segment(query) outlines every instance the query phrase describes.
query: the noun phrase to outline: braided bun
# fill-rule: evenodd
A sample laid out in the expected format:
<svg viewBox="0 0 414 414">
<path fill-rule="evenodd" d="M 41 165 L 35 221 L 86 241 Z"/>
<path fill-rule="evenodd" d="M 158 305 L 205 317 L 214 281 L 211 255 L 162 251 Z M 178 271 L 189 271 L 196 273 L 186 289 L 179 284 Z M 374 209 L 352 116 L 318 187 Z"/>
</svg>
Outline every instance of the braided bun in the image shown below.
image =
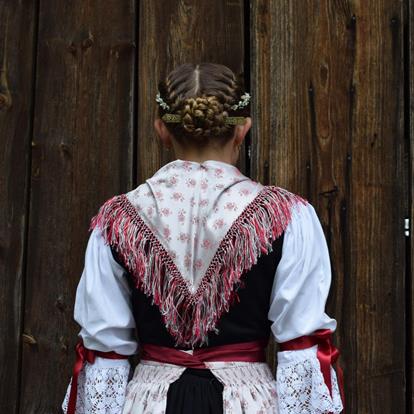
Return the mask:
<svg viewBox="0 0 414 414">
<path fill-rule="evenodd" d="M 181 123 L 167 123 L 166 127 L 179 142 L 187 144 L 208 145 L 211 139 L 226 140 L 234 135 L 234 125 L 225 124 L 225 116 L 249 116 L 249 109 L 241 108 L 232 111 L 231 106 L 239 101 L 243 91 L 242 78 L 237 78 L 230 68 L 223 65 L 212 63 L 202 63 L 197 65 L 193 64 L 185 64 L 178 67 L 171 72 L 164 81 L 159 82 L 159 91 L 163 99 L 169 106 L 168 111 L 159 106 L 159 114 L 160 118 L 165 113 L 177 114 L 181 116 Z"/>
<path fill-rule="evenodd" d="M 182 124 L 185 131 L 195 136 L 199 137 L 220 136 L 226 132 L 226 127 L 224 122 L 224 118 L 227 114 L 222 103 L 221 104 L 216 96 L 202 96 L 195 98 L 189 98 L 183 101 L 183 109 L 177 112 L 182 118 Z"/>
</svg>

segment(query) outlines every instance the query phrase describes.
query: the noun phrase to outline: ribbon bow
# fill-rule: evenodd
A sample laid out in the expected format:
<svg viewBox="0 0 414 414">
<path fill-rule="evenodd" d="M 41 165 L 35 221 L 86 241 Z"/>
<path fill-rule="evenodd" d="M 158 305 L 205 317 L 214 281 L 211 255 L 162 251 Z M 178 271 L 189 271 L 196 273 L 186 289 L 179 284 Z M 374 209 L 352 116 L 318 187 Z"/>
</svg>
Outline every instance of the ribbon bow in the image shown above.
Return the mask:
<svg viewBox="0 0 414 414">
<path fill-rule="evenodd" d="M 332 364 L 336 363 L 336 367 L 341 397 L 343 405 L 345 408 L 343 372 L 339 364 L 338 360 L 340 352 L 332 343 L 332 332 L 328 329 L 321 329 L 316 331 L 311 335 L 302 336 L 279 344 L 282 351 L 289 350 L 301 350 L 318 344 L 317 357 L 320 363 L 322 375 L 332 397 L 331 363 Z"/>
<path fill-rule="evenodd" d="M 118 354 L 112 351 L 110 352 L 105 352 L 93 350 L 84 347 L 82 339 L 80 339 L 76 345 L 75 349 L 76 355 L 76 359 L 73 370 L 71 387 L 68 404 L 67 414 L 75 414 L 77 397 L 78 379 L 79 374 L 82 369 L 84 365 L 85 361 L 91 364 L 94 364 L 96 356 L 104 358 L 113 359 L 127 359 L 129 356 Z"/>
</svg>

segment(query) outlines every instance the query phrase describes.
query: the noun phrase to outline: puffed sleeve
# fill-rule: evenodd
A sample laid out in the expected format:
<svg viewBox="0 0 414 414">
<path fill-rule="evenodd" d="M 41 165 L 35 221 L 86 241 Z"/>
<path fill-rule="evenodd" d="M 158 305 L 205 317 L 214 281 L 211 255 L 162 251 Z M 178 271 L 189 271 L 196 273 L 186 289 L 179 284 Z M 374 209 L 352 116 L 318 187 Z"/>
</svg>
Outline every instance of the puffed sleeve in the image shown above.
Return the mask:
<svg viewBox="0 0 414 414">
<path fill-rule="evenodd" d="M 326 314 L 325 307 L 331 283 L 331 268 L 328 248 L 323 230 L 314 208 L 310 203 L 300 204 L 294 207 L 291 221 L 285 230 L 282 251 L 282 256 L 277 268 L 272 289 L 269 316 L 272 332 L 281 349 L 277 355 L 277 370 L 276 375 L 278 402 L 280 414 L 313 413 L 340 413 L 343 409 L 343 397 L 339 391 L 338 380 L 335 370 L 328 360 L 328 365 L 323 373 L 319 355 L 321 350 L 329 354 L 329 349 L 335 349 L 337 358 L 339 351 L 331 346 L 330 337 L 337 327 L 337 321 Z M 329 389 L 326 381 L 326 376 L 330 371 Z M 324 331 L 322 336 L 316 335 Z"/>
<path fill-rule="evenodd" d="M 81 328 L 78 336 L 87 350 L 99 351 L 107 353 L 115 353 L 122 357 L 132 355 L 137 352 L 138 345 L 135 335 L 135 324 L 130 302 L 130 288 L 125 276 L 125 270 L 115 259 L 109 245 L 105 243 L 100 230 L 97 226 L 91 232 L 86 249 L 84 267 L 76 292 L 74 311 L 74 318 Z M 85 362 L 79 374 L 77 387 L 76 414 L 121 414 L 126 390 L 130 371 L 130 364 L 127 358 L 123 359 L 111 359 L 104 357 L 96 356 L 92 363 Z M 64 413 L 68 413 L 68 403 L 73 379 L 72 375 L 62 406 Z"/>
</svg>

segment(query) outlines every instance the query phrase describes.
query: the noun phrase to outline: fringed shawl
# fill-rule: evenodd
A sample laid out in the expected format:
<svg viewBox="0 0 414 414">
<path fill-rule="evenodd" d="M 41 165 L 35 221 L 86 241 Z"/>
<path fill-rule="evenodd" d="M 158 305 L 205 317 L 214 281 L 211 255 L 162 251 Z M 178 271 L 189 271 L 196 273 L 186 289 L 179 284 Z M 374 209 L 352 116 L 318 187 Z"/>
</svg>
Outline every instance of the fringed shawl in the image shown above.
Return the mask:
<svg viewBox="0 0 414 414">
<path fill-rule="evenodd" d="M 166 328 L 175 339 L 176 345 L 194 347 L 206 343 L 209 331 L 217 332 L 216 325 L 223 312 L 228 312 L 242 282 L 241 276 L 253 266 L 261 255 L 271 251 L 273 241 L 281 235 L 290 221 L 292 208 L 298 203 L 308 203 L 305 199 L 280 187 L 274 186 L 263 186 L 242 175 L 236 167 L 210 159 L 202 164 L 180 160 L 176 160 L 163 167 L 151 178 L 131 192 L 114 196 L 105 202 L 91 221 L 90 230 L 97 226 L 101 229 L 106 242 L 115 248 L 125 267 L 135 280 L 136 287 L 152 298 L 152 303 L 159 307 Z M 164 208 L 157 201 L 157 186 L 163 186 L 163 198 L 168 193 L 174 199 L 177 182 L 186 177 L 193 180 L 201 177 L 215 187 L 213 191 L 203 196 L 208 196 L 208 202 L 204 202 L 201 193 L 195 201 L 193 191 L 191 203 L 186 207 L 193 206 L 201 214 L 202 210 L 198 206 L 206 207 L 209 213 L 218 212 L 221 200 L 229 195 L 225 190 L 247 188 L 250 192 L 239 191 L 240 198 L 222 203 L 223 209 L 232 220 L 220 228 L 213 228 L 218 219 L 211 216 L 200 223 L 188 214 L 178 225 L 177 218 L 172 213 L 164 215 L 162 225 L 167 226 L 168 232 L 159 229 L 160 223 L 156 221 Z M 168 242 L 180 238 L 180 229 L 187 227 L 195 231 L 194 240 L 203 247 L 207 243 L 209 248 L 196 250 L 194 243 L 189 245 L 198 256 L 192 258 L 193 280 L 183 273 L 187 257 L 183 257 L 180 262 Z M 198 261 L 206 257 L 208 261 L 204 269 L 197 265 Z M 197 239 L 200 232 L 209 235 L 209 239 Z M 171 230 L 173 226 L 181 226 L 171 238 Z M 217 169 L 225 183 L 220 185 Z M 229 203 L 237 207 L 230 210 L 225 208 Z M 148 215 L 149 208 L 153 208 L 156 213 Z M 167 205 L 173 206 L 174 200 L 169 200 Z M 136 197 L 138 191 L 141 196 Z"/>
</svg>

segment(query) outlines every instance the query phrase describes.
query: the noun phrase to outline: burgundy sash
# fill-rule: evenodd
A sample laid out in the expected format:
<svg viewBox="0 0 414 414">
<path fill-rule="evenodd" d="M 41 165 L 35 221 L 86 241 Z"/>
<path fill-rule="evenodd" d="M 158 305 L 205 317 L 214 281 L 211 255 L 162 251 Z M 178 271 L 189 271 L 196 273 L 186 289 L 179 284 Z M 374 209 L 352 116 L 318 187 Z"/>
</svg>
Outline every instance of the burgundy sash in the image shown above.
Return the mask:
<svg viewBox="0 0 414 414">
<path fill-rule="evenodd" d="M 175 348 L 161 346 L 150 344 L 142 344 L 141 348 L 143 352 L 141 359 L 173 364 L 193 368 L 207 368 L 205 362 L 220 361 L 266 362 L 265 348 L 268 342 L 268 338 L 264 340 L 258 340 L 247 342 L 230 344 L 194 349 L 192 354 L 187 353 Z"/>
<path fill-rule="evenodd" d="M 315 345 L 318 345 L 317 353 L 317 357 L 320 363 L 321 369 L 325 383 L 327 386 L 332 397 L 332 386 L 330 366 L 336 362 L 336 368 L 343 407 L 345 408 L 344 388 L 343 381 L 343 372 L 337 360 L 338 360 L 340 353 L 338 349 L 331 343 L 332 339 L 332 332 L 328 329 L 323 330 L 319 329 L 314 332 L 314 334 L 306 336 L 302 336 L 279 344 L 282 351 L 297 350 L 308 348 Z M 341 413 L 345 413 L 344 409 Z"/>
<path fill-rule="evenodd" d="M 82 339 L 80 339 L 77 344 L 75 349 L 77 355 L 73 370 L 72 380 L 71 387 L 68 404 L 67 414 L 75 414 L 76 406 L 77 394 L 78 376 L 84 365 L 85 361 L 93 365 L 96 356 L 104 358 L 113 359 L 127 359 L 129 356 L 118 354 L 112 351 L 110 352 L 103 352 L 89 349 L 84 347 Z"/>
</svg>

